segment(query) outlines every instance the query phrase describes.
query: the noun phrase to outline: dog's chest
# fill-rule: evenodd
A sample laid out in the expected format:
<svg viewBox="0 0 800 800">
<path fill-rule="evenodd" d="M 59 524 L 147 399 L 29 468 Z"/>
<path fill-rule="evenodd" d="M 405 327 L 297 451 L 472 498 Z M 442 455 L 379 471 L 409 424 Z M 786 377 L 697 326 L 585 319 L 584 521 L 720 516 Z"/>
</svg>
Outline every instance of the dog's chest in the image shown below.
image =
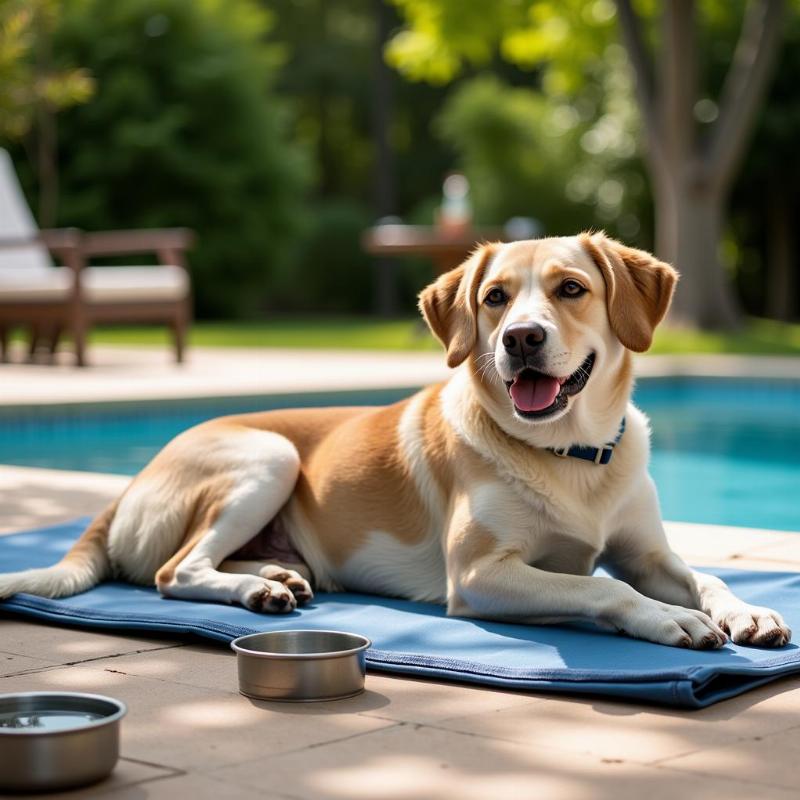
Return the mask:
<svg viewBox="0 0 800 800">
<path fill-rule="evenodd" d="M 512 479 L 496 486 L 493 492 L 494 514 L 485 505 L 482 514 L 484 520 L 494 517 L 493 531 L 505 544 L 518 547 L 525 561 L 530 564 L 550 571 L 584 574 L 591 573 L 612 532 L 611 518 L 615 500 L 608 485 L 593 485 L 578 481 L 573 484 L 563 481 L 549 483 L 540 473 L 536 486 L 524 481 Z"/>
<path fill-rule="evenodd" d="M 579 575 L 589 575 L 593 572 L 602 548 L 593 543 L 580 538 L 555 532 L 551 532 L 537 538 L 526 560 L 529 565 L 546 571 Z"/>
</svg>

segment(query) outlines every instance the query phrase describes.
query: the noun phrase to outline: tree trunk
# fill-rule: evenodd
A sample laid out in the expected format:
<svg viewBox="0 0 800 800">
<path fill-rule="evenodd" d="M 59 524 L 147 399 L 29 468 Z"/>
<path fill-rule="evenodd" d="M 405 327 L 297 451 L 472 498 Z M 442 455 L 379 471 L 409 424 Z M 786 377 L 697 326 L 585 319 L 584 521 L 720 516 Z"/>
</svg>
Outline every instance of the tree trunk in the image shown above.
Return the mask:
<svg viewBox="0 0 800 800">
<path fill-rule="evenodd" d="M 770 183 L 768 209 L 767 207 L 768 231 L 766 275 L 767 279 L 766 313 L 769 318 L 790 322 L 795 312 L 795 299 L 794 238 L 793 214 L 790 201 L 780 179 L 774 179 Z"/>
<path fill-rule="evenodd" d="M 375 38 L 373 46 L 373 72 L 371 84 L 372 92 L 372 125 L 374 152 L 373 177 L 374 207 L 378 220 L 395 213 L 395 196 L 394 163 L 390 137 L 391 121 L 393 109 L 393 89 L 391 72 L 384 59 L 384 49 L 390 34 L 392 22 L 391 11 L 384 0 L 373 0 L 373 12 L 375 23 Z M 376 280 L 374 290 L 373 307 L 380 316 L 393 317 L 398 311 L 398 282 L 396 260 L 385 258 L 376 260 L 375 267 Z"/>
<path fill-rule="evenodd" d="M 682 273 L 671 315 L 673 319 L 687 325 L 714 328 L 735 328 L 740 322 L 737 300 L 718 254 L 728 194 L 765 92 L 781 38 L 785 0 L 752 0 L 748 5 L 737 46 L 722 88 L 719 118 L 701 139 L 695 126 L 693 108 L 697 93 L 697 78 L 695 23 L 696 0 L 672 0 L 662 3 L 662 42 L 655 81 L 652 62 L 631 0 L 616 0 L 622 35 L 636 78 L 636 95 L 645 130 L 647 163 L 654 190 L 656 218 L 656 253 Z"/>
<path fill-rule="evenodd" d="M 57 147 L 55 109 L 46 98 L 42 97 L 38 101 L 36 112 L 37 168 L 39 188 L 38 217 L 39 226 L 45 228 L 53 228 L 56 221 L 59 190 L 56 151 Z M 52 62 L 51 41 L 51 33 L 48 16 L 45 10 L 39 9 L 36 18 L 37 31 L 36 42 L 36 70 L 37 80 L 43 81 L 50 71 Z"/>
<path fill-rule="evenodd" d="M 723 225 L 725 196 L 718 188 L 679 177 L 677 168 L 655 188 L 656 252 L 659 257 L 677 267 L 681 274 L 670 315 L 672 322 L 689 326 L 715 329 L 736 327 L 741 322 L 731 283 L 719 258 L 719 247 Z"/>
<path fill-rule="evenodd" d="M 55 113 L 42 102 L 38 115 L 37 138 L 37 174 L 39 186 L 38 219 L 39 226 L 43 228 L 53 228 L 56 222 L 59 192 L 58 171 L 56 155 L 57 142 Z"/>
</svg>

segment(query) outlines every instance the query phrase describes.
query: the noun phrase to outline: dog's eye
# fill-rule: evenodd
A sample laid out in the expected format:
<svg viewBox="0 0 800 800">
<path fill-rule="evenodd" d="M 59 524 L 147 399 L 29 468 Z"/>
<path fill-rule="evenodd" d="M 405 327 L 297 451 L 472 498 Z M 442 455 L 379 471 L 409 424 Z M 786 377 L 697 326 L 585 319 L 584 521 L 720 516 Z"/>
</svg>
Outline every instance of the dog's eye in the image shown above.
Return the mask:
<svg viewBox="0 0 800 800">
<path fill-rule="evenodd" d="M 489 306 L 499 306 L 504 304 L 507 302 L 508 298 L 507 294 L 500 288 L 493 288 L 486 296 L 484 300 L 485 304 Z"/>
<path fill-rule="evenodd" d="M 581 284 L 578 281 L 570 279 L 563 282 L 559 288 L 558 293 L 561 297 L 568 298 L 575 298 L 579 297 L 587 292 L 587 289 Z"/>
</svg>

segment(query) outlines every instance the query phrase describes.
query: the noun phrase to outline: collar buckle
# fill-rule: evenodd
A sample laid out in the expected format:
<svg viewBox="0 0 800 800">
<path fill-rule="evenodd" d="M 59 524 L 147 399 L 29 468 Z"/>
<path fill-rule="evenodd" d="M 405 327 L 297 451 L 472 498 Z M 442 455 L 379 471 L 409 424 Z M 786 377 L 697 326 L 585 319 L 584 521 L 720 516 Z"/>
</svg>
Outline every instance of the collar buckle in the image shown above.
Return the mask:
<svg viewBox="0 0 800 800">
<path fill-rule="evenodd" d="M 555 448 L 547 448 L 548 451 L 560 458 L 574 457 L 583 460 L 592 462 L 596 465 L 603 465 L 609 463 L 613 454 L 615 447 L 620 441 L 625 430 L 626 424 L 625 418 L 623 416 L 617 436 L 613 442 L 608 442 L 605 446 L 597 448 L 577 445 Z"/>
</svg>

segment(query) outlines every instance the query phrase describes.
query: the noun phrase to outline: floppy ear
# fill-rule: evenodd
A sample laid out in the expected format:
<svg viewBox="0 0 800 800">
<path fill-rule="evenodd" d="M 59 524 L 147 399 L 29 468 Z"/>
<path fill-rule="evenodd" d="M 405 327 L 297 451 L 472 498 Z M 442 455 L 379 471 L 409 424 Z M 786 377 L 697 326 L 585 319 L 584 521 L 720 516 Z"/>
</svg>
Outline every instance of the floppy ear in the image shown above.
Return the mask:
<svg viewBox="0 0 800 800">
<path fill-rule="evenodd" d="M 444 345 L 447 351 L 447 363 L 449 367 L 456 367 L 466 359 L 477 341 L 477 290 L 497 245 L 486 244 L 479 247 L 463 264 L 444 274 L 419 294 L 419 308 L 426 322 L 433 333 Z"/>
<path fill-rule="evenodd" d="M 624 347 L 637 352 L 644 352 L 651 346 L 654 329 L 664 317 L 670 304 L 679 274 L 670 265 L 660 261 L 647 252 L 629 247 L 600 233 L 590 235 L 585 233 L 580 235 L 579 240 L 601 270 L 606 286 L 606 296 L 608 315 L 612 329 Z"/>
</svg>

